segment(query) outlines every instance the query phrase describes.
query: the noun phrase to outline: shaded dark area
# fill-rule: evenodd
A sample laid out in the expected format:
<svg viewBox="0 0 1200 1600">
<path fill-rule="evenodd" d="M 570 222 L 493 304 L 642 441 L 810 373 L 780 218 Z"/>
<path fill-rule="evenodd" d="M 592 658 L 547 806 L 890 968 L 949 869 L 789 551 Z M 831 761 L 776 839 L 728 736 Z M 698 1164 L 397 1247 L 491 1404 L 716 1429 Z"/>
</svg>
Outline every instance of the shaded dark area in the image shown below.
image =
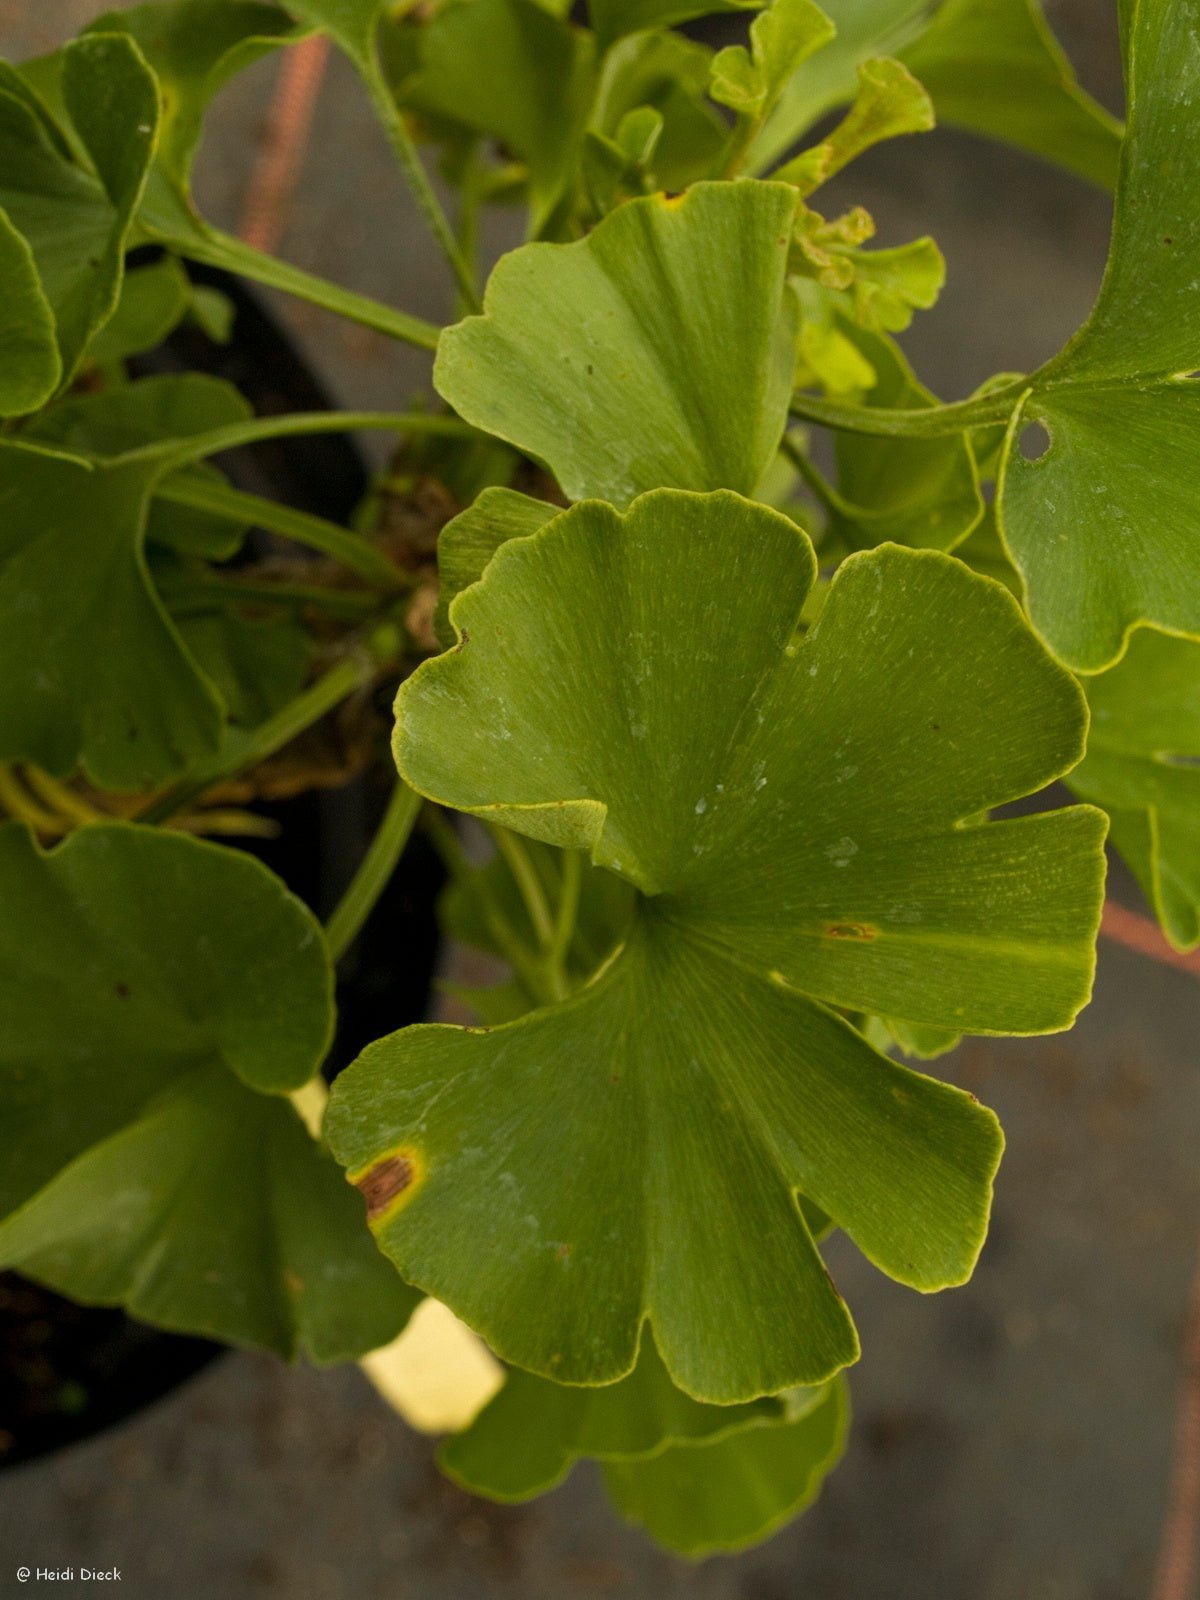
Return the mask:
<svg viewBox="0 0 1200 1600">
<path fill-rule="evenodd" d="M 15 1273 L 0 1273 L 0 1467 L 10 1466 L 89 1437 L 158 1400 L 224 1353 L 225 1347 L 207 1340 L 164 1333 L 112 1309 L 79 1306 Z M 375 1037 L 425 1016 L 438 944 L 435 905 L 444 875 L 431 846 L 418 837 L 372 911 L 362 935 L 339 967 L 337 1034 L 325 1070 L 330 1078 Z M 219 345 L 195 327 L 181 327 L 162 349 L 134 363 L 137 375 L 200 370 L 235 383 L 260 415 L 332 409 L 332 398 L 297 351 L 291 337 L 249 288 L 223 272 L 194 266 L 193 280 L 218 289 L 232 301 L 235 313 L 231 340 Z M 388 798 L 387 778 L 367 775 L 338 790 L 316 790 L 279 803 L 257 803 L 253 809 L 279 824 L 277 837 L 242 841 L 321 917 L 328 915 L 366 848 Z M 368 471 L 352 439 L 334 434 L 267 442 L 224 455 L 221 462 L 236 485 L 336 521 L 349 522 L 367 489 Z"/>
</svg>

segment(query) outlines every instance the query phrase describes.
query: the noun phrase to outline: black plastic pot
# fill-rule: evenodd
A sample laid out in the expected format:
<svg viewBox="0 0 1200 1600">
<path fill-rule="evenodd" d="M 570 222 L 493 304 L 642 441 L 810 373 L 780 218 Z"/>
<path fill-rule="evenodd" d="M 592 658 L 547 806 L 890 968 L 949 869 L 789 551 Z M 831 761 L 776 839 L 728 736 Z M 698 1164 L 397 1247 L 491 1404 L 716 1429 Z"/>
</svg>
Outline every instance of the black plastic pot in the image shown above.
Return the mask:
<svg viewBox="0 0 1200 1600">
<path fill-rule="evenodd" d="M 118 1310 L 81 1307 L 13 1273 L 0 1273 L 0 1467 L 11 1466 L 81 1440 L 122 1421 L 180 1386 L 224 1351 L 223 1345 L 152 1329 Z M 425 1016 L 437 954 L 436 897 L 443 879 L 434 851 L 415 838 L 354 946 L 339 965 L 338 1031 L 326 1072 L 332 1077 L 375 1037 Z M 193 268 L 194 280 L 217 287 L 234 302 L 235 316 L 231 343 L 218 346 L 195 327 L 180 331 L 161 349 L 136 363 L 138 375 L 186 370 L 207 372 L 234 382 L 260 415 L 331 408 L 330 397 L 258 296 L 236 279 L 211 269 Z M 386 773 L 332 791 L 314 791 L 290 800 L 255 808 L 281 823 L 278 838 L 250 842 L 249 847 L 321 916 L 327 915 L 356 867 L 388 796 Z M 348 519 L 368 487 L 365 463 L 349 436 L 322 435 L 273 441 L 223 458 L 222 464 L 238 485 L 333 520 Z"/>
</svg>

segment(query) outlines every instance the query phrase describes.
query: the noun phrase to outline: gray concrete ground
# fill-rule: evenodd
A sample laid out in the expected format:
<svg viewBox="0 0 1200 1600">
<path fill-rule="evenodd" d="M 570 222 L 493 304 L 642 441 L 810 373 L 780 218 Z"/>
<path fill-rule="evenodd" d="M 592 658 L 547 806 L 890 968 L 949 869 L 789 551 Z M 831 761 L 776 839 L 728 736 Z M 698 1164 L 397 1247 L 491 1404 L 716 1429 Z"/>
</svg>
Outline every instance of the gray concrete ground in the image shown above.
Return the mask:
<svg viewBox="0 0 1200 1600">
<path fill-rule="evenodd" d="M 929 1299 L 893 1287 L 837 1240 L 831 1263 L 860 1324 L 866 1354 L 852 1381 L 857 1422 L 847 1458 L 812 1513 L 757 1552 L 695 1568 L 657 1552 L 615 1518 L 588 1470 L 534 1507 L 498 1509 L 476 1503 L 437 1478 L 430 1444 L 406 1431 L 354 1370 L 321 1374 L 248 1355 L 230 1356 L 172 1399 L 112 1435 L 5 1476 L 0 1487 L 0 1594 L 18 1593 L 17 1564 L 120 1566 L 125 1595 L 180 1600 L 376 1600 L 570 1600 L 591 1595 L 726 1600 L 1132 1600 L 1147 1595 L 1162 1507 L 1186 1296 L 1200 1222 L 1200 1101 L 1194 980 L 1112 947 L 1103 949 L 1096 1000 L 1070 1038 L 969 1044 L 943 1067 L 998 1111 L 1009 1135 L 991 1238 L 970 1287 Z M 1103 266 L 1109 203 L 1072 180 L 970 139 L 941 133 L 876 153 L 842 187 L 880 217 L 882 243 L 933 231 L 950 259 L 948 291 L 908 340 L 923 376 L 951 397 L 998 368 L 1028 369 L 1050 354 L 1085 314 Z M 348 73 L 336 65 L 324 92 L 304 182 L 282 248 L 292 260 L 438 321 L 449 315 L 448 289 Z M 284 308 L 291 327 L 348 404 L 402 404 L 425 366 L 372 335 L 295 305 Z M 262 64 L 227 92 L 228 121 L 206 151 L 200 191 L 219 221 L 234 223 L 274 69 Z M 1090 84 L 1112 101 L 1117 90 L 1115 35 L 1106 0 L 1071 0 L 1052 9 Z M 90 0 L 0 0 L 0 49 L 16 57 L 46 46 L 102 8 Z"/>
</svg>

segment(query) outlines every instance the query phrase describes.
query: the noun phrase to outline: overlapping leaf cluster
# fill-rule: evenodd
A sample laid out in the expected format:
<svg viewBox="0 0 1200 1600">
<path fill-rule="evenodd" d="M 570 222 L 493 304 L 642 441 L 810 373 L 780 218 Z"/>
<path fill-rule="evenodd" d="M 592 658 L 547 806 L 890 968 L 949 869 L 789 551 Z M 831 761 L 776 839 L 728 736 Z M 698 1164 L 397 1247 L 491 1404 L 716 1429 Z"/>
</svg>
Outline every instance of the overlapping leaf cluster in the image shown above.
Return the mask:
<svg viewBox="0 0 1200 1600">
<path fill-rule="evenodd" d="M 156 0 L 102 17 L 79 41 L 0 74 L 0 1259 L 85 1300 L 120 1303 L 152 1322 L 320 1359 L 347 1359 L 387 1342 L 422 1291 L 446 1300 L 510 1364 L 507 1385 L 441 1458 L 452 1476 L 502 1500 L 551 1487 L 583 1456 L 601 1463 L 617 1506 L 670 1547 L 694 1554 L 742 1547 L 807 1504 L 836 1460 L 847 1428 L 845 1369 L 859 1352 L 820 1252 L 832 1227 L 896 1280 L 928 1292 L 964 1281 L 985 1233 L 1002 1138 L 994 1116 L 888 1053 L 937 1056 L 964 1034 L 1067 1027 L 1087 999 L 1103 881 L 1104 815 L 1093 804 L 994 821 L 990 813 L 1063 775 L 1101 808 L 1169 935 L 1182 948 L 1200 941 L 1200 588 L 1191 469 L 1200 175 L 1193 41 L 1200 0 L 1127 8 L 1129 127 L 1122 129 L 1080 90 L 1033 0 L 592 0 L 584 21 L 547 0 Z M 484 824 L 497 847 L 486 865 L 434 818 L 452 877 L 444 925 L 508 964 L 500 983 L 460 992 L 485 1026 L 408 1028 L 370 1047 L 336 1088 L 318 1141 L 288 1101 L 321 1066 L 331 1026 L 329 949 L 312 917 L 261 867 L 151 823 L 222 817 L 220 782 L 241 777 L 384 667 L 394 681 L 429 647 L 443 649 L 402 684 L 393 747 L 403 784 Z M 436 609 L 427 584 L 357 533 L 238 492 L 206 460 L 223 446 L 267 434 L 229 387 L 197 375 L 129 381 L 131 360 L 187 321 L 227 335 L 227 307 L 188 280 L 186 261 L 226 266 L 432 351 L 434 385 L 454 415 L 402 419 L 410 434 L 443 431 L 433 473 L 461 512 L 441 531 Z M 941 122 L 1003 138 L 1102 184 L 1117 182 L 1108 276 L 1088 325 L 1028 379 L 1003 376 L 965 404 L 940 405 L 893 337 L 937 300 L 945 264 L 932 239 L 878 245 L 862 208 L 830 214 L 824 184 L 879 142 Z M 253 250 L 198 211 L 191 191 L 203 120 L 215 92 L 242 66 L 321 30 L 360 76 L 449 266 L 473 310 L 445 331 Z M 357 576 L 257 587 L 223 569 L 255 521 L 311 546 Z M 498 262 L 480 300 L 473 254 L 478 213 L 520 202 L 530 241 Z M 364 864 L 362 884 L 379 884 L 419 803 L 403 788 Z M 713 10 L 747 13 L 745 40 L 718 53 L 675 26 Z M 418 147 L 426 143 L 461 194 L 462 227 L 451 228 Z M 832 478 L 817 465 L 802 420 L 835 428 Z M 336 954 L 354 909 L 328 926 Z"/>
</svg>

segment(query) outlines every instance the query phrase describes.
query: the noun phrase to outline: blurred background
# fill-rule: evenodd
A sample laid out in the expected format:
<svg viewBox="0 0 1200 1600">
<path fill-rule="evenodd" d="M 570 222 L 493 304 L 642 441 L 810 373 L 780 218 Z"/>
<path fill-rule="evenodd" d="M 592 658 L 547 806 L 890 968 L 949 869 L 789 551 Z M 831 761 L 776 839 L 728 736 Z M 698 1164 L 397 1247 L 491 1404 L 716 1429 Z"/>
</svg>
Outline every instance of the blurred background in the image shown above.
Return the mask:
<svg viewBox="0 0 1200 1600">
<path fill-rule="evenodd" d="M 1200 1223 L 1200 1087 L 1196 978 L 1105 943 L 1094 1003 L 1068 1038 L 971 1042 L 936 1068 L 997 1109 L 1009 1137 L 990 1238 L 971 1286 L 927 1299 L 890 1283 L 836 1239 L 829 1262 L 857 1317 L 866 1355 L 851 1377 L 856 1422 L 847 1456 L 807 1516 L 755 1552 L 694 1566 L 659 1552 L 614 1516 L 589 1468 L 531 1507 L 499 1508 L 476 1502 L 439 1478 L 431 1444 L 395 1419 L 356 1369 L 322 1373 L 243 1353 L 224 1357 L 177 1393 L 119 1429 L 0 1477 L 0 1593 L 17 1593 L 16 1564 L 119 1567 L 129 1600 L 285 1597 L 289 1600 L 574 1600 L 592 1596 L 759 1600 L 1129 1600 L 1150 1595 L 1164 1509 L 1188 1292 Z M 863 204 L 877 217 L 880 245 L 932 232 L 949 261 L 944 296 L 902 339 L 924 381 L 946 398 L 958 398 L 990 373 L 1038 366 L 1086 316 L 1106 257 L 1109 197 L 1033 160 L 965 135 L 940 131 L 876 148 L 838 180 L 837 201 Z M 450 286 L 349 68 L 333 59 L 324 77 L 297 190 L 282 219 L 279 252 L 299 265 L 439 323 L 453 316 Z M 429 387 L 427 358 L 305 305 L 272 301 L 308 359 L 345 405 L 396 408 Z M 198 170 L 201 207 L 222 226 L 240 228 L 280 63 L 267 59 L 222 94 Z M 1046 8 L 1086 87 L 1119 112 L 1120 74 L 1113 0 L 1049 0 Z M 0 53 L 14 59 L 45 51 L 108 8 L 92 0 L 0 0 Z M 487 242 L 493 254 L 513 243 L 503 216 Z"/>
</svg>

